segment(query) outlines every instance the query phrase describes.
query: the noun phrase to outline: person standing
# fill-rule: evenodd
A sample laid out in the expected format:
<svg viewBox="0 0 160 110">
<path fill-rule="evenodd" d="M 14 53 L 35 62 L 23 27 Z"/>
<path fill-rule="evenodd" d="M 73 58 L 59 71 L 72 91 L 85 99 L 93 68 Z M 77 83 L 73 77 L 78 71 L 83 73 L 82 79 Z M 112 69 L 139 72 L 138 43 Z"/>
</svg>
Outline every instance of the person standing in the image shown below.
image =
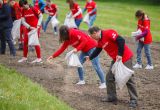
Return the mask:
<svg viewBox="0 0 160 110">
<path fill-rule="evenodd" d="M 107 91 L 107 97 L 101 100 L 104 102 L 112 102 L 115 104 L 117 104 L 117 98 L 116 87 L 114 75 L 111 70 L 112 66 L 113 66 L 114 62 L 118 61 L 122 61 L 128 68 L 132 68 L 132 60 L 133 54 L 132 52 L 125 43 L 125 41 L 115 30 L 111 29 L 106 30 L 102 30 L 98 27 L 93 27 L 88 30 L 88 31 L 91 37 L 97 41 L 98 41 L 98 45 L 97 47 L 92 54 L 87 57 L 86 56 L 86 60 L 92 60 L 97 56 L 99 55 L 103 48 L 105 50 L 108 55 L 112 58 L 112 61 L 109 70 L 108 74 L 106 75 Z M 129 106 L 135 108 L 137 105 L 137 99 L 138 97 L 135 84 L 132 76 L 128 81 L 126 84 L 127 86 L 130 98 L 130 101 Z"/>
<path fill-rule="evenodd" d="M 138 69 L 138 68 L 142 68 L 142 61 L 141 56 L 142 58 L 141 52 L 144 46 L 144 49 L 147 60 L 147 66 L 144 68 L 149 70 L 154 69 L 152 62 L 150 48 L 150 46 L 152 42 L 152 36 L 150 30 L 150 20 L 148 16 L 141 10 L 137 10 L 135 14 L 135 16 L 138 20 L 137 30 L 138 29 L 140 29 L 142 32 L 143 33 L 135 37 L 136 41 L 138 41 L 137 52 L 137 62 L 133 67 L 133 68 Z M 141 40 L 141 38 L 144 38 L 144 40 Z"/>
<path fill-rule="evenodd" d="M 9 3 L 11 7 L 11 13 L 13 22 L 17 20 L 20 20 L 22 16 L 22 10 L 20 6 L 19 7 L 19 3 L 18 3 L 14 0 L 10 0 Z M 25 27 L 21 24 L 19 31 L 20 29 L 20 38 L 18 39 L 19 43 L 19 47 L 18 50 L 23 50 L 23 36 L 25 29 Z M 15 25 L 17 25 L 16 23 Z M 14 38 L 13 40 L 15 40 Z"/>
<path fill-rule="evenodd" d="M 22 12 L 22 24 L 27 28 L 25 32 L 24 39 L 23 57 L 23 58 L 18 61 L 19 63 L 24 62 L 28 61 L 27 60 L 28 48 L 28 33 L 32 30 L 33 30 L 37 29 L 38 31 L 38 36 L 40 36 L 40 27 L 42 22 L 43 16 L 40 11 L 41 10 L 36 9 L 38 8 L 32 7 L 29 5 L 27 0 L 20 0 L 19 3 L 20 6 L 23 7 Z M 42 61 L 41 56 L 41 52 L 40 45 L 36 45 L 35 48 L 37 55 L 37 60 L 36 58 L 33 62 L 32 60 L 32 63 L 41 63 Z"/>
<path fill-rule="evenodd" d="M 1 48 L 1 54 L 5 54 L 6 46 L 6 40 L 7 42 L 10 50 L 10 54 L 13 56 L 14 56 L 16 55 L 16 51 L 12 40 L 13 40 L 11 35 L 11 31 L 13 24 L 11 16 L 11 9 L 9 5 L 2 0 L 0 0 L 0 32 Z"/>
<path fill-rule="evenodd" d="M 57 5 L 52 3 L 51 4 L 51 0 L 46 0 L 46 5 L 44 9 L 44 12 L 48 14 L 48 17 L 45 23 L 43 28 L 44 32 L 46 32 L 49 21 L 50 23 L 51 18 L 55 16 L 57 19 L 58 10 Z M 54 27 L 54 34 L 57 35 L 58 33 L 57 34 L 58 28 L 58 26 Z"/>
<path fill-rule="evenodd" d="M 59 49 L 51 56 L 47 59 L 49 60 L 57 57 L 58 56 L 70 45 L 73 47 L 74 47 L 73 52 L 76 53 L 79 51 L 81 51 L 81 53 L 79 57 L 79 59 L 82 65 L 85 61 L 85 56 L 91 55 L 97 45 L 96 41 L 92 39 L 86 34 L 83 32 L 79 30 L 70 28 L 70 29 L 66 26 L 61 26 L 59 30 L 60 38 L 59 37 L 61 43 L 63 43 Z M 92 65 L 94 68 L 101 82 L 100 86 L 98 87 L 101 89 L 106 88 L 106 86 L 104 77 L 104 73 L 99 62 L 99 57 L 97 56 L 96 58 L 92 60 Z M 81 85 L 85 84 L 84 77 L 84 71 L 82 67 L 78 67 L 79 80 L 80 81 L 76 84 Z"/>
<path fill-rule="evenodd" d="M 82 15 L 82 11 L 79 5 L 73 0 L 66 0 L 66 1 L 69 5 L 71 12 L 70 18 L 71 17 L 73 17 L 75 19 L 75 23 L 79 29 L 79 27 L 82 21 L 83 16 Z"/>
<path fill-rule="evenodd" d="M 45 3 L 43 0 L 32 0 L 33 4 L 33 6 L 40 10 L 42 12 L 40 13 L 44 13 Z"/>
<path fill-rule="evenodd" d="M 95 20 L 96 20 L 97 10 L 96 2 L 92 0 L 86 0 L 86 4 L 85 7 L 82 12 L 84 13 L 87 9 L 87 14 L 89 14 L 89 22 L 88 26 L 89 28 L 93 26 L 91 25 L 93 25 Z"/>
</svg>

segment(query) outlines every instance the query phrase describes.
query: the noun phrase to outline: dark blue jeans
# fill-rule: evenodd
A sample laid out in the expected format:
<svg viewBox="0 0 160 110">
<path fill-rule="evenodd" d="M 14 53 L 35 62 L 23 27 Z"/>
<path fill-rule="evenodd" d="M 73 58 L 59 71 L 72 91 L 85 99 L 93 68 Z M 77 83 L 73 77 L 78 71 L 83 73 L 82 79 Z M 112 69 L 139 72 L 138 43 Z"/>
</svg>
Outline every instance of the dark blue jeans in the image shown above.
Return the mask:
<svg viewBox="0 0 160 110">
<path fill-rule="evenodd" d="M 48 24 L 50 21 L 52 17 L 53 16 L 48 16 L 47 20 L 46 21 L 43 25 L 43 29 L 45 33 L 46 32 Z M 58 31 L 57 27 L 54 27 L 54 32 L 57 32 Z"/>
<path fill-rule="evenodd" d="M 146 56 L 148 65 L 152 65 L 151 55 L 150 48 L 150 44 L 145 44 L 141 42 L 138 43 L 137 52 L 137 62 L 138 64 L 142 64 L 142 60 L 141 56 L 142 58 L 141 52 L 144 46 L 144 51 Z"/>
<path fill-rule="evenodd" d="M 1 46 L 1 54 L 5 54 L 6 46 L 6 42 L 7 42 L 10 50 L 10 54 L 14 56 L 16 55 L 16 51 L 12 40 L 11 32 L 11 28 L 8 29 L 0 30 L 0 34 Z"/>
<path fill-rule="evenodd" d="M 75 23 L 77 26 L 78 29 L 80 25 L 80 24 L 82 21 L 82 19 L 75 19 Z"/>
</svg>

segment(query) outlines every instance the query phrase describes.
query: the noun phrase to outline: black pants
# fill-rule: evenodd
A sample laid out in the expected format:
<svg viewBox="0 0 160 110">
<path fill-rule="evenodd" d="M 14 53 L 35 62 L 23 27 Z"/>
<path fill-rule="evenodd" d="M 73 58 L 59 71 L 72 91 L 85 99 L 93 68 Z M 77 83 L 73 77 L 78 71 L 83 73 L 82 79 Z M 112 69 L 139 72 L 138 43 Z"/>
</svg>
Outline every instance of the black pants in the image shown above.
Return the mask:
<svg viewBox="0 0 160 110">
<path fill-rule="evenodd" d="M 14 56 L 16 55 L 16 51 L 12 40 L 11 32 L 11 28 L 6 29 L 0 30 L 0 34 L 1 46 L 1 50 L 0 48 L 1 52 L 0 50 L 1 54 L 5 54 L 6 47 L 6 43 L 7 41 L 10 50 L 10 54 Z"/>
<path fill-rule="evenodd" d="M 108 74 L 106 76 L 107 92 L 108 98 L 113 99 L 117 99 L 116 87 L 114 75 L 111 70 L 112 67 L 114 63 L 114 61 L 112 61 L 111 64 Z M 128 81 L 126 84 L 127 88 L 128 88 L 128 92 L 130 97 L 130 100 L 136 100 L 136 102 L 138 97 L 137 93 L 136 88 L 134 81 L 134 76 L 132 76 Z M 124 63 L 125 66 L 131 69 L 132 67 L 132 59 L 128 60 L 128 61 Z"/>
</svg>

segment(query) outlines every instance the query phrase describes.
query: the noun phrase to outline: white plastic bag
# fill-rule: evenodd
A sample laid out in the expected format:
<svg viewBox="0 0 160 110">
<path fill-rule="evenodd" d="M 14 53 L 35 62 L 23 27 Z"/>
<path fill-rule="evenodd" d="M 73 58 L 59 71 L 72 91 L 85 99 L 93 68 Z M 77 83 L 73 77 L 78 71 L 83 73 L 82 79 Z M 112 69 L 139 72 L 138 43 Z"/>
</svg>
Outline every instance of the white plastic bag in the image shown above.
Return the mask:
<svg viewBox="0 0 160 110">
<path fill-rule="evenodd" d="M 133 37 L 135 37 L 143 33 L 142 32 L 139 28 L 136 32 L 132 32 L 131 35 Z M 139 40 L 144 41 L 144 37 L 143 37 Z"/>
<path fill-rule="evenodd" d="M 84 22 L 87 24 L 89 24 L 90 20 L 89 19 L 89 14 L 86 14 L 83 19 L 83 23 Z"/>
<path fill-rule="evenodd" d="M 70 28 L 77 28 L 77 25 L 75 23 L 75 19 L 71 17 L 68 15 L 67 15 L 64 22 L 64 25 L 68 26 Z"/>
<path fill-rule="evenodd" d="M 56 27 L 57 25 L 58 27 L 59 22 L 55 16 L 54 15 L 51 19 L 52 28 Z"/>
<path fill-rule="evenodd" d="M 40 45 L 38 37 L 38 33 L 36 28 L 35 30 L 31 30 L 28 34 L 28 40 L 29 38 L 28 42 L 28 45 L 31 46 Z"/>
<path fill-rule="evenodd" d="M 68 66 L 75 67 L 82 67 L 82 64 L 80 62 L 77 54 L 73 53 L 73 51 L 71 51 L 67 53 L 65 57 L 65 59 L 67 62 Z"/>
<path fill-rule="evenodd" d="M 16 19 L 13 23 L 13 26 L 11 32 L 13 40 L 17 39 L 15 38 L 20 38 L 20 29 L 21 23 L 21 19 L 17 20 Z"/>
<path fill-rule="evenodd" d="M 120 62 L 115 62 L 112 67 L 112 72 L 115 76 L 115 81 L 119 89 L 122 90 L 123 88 L 131 77 L 132 75 L 133 73 L 134 75 L 134 71 L 126 67 L 122 62 L 123 61 L 118 61 Z"/>
</svg>

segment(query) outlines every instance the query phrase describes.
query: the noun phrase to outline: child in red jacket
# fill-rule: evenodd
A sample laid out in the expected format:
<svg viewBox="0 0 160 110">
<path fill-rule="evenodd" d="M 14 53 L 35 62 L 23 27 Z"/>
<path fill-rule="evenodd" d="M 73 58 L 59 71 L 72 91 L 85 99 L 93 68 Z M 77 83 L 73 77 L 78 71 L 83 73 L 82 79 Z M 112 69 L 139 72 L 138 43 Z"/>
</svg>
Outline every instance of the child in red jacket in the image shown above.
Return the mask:
<svg viewBox="0 0 160 110">
<path fill-rule="evenodd" d="M 66 1 L 69 5 L 70 11 L 71 9 L 71 13 L 70 17 L 73 17 L 75 19 L 75 23 L 79 29 L 80 24 L 82 21 L 83 16 L 82 15 L 82 11 L 79 5 L 73 0 L 66 0 Z"/>
<path fill-rule="evenodd" d="M 52 3 L 51 4 L 51 0 L 46 0 L 46 5 L 44 9 L 44 11 L 47 15 L 48 13 L 48 17 L 43 27 L 44 32 L 46 32 L 48 23 L 49 23 L 53 16 L 54 18 L 54 15 L 57 19 L 58 10 L 57 5 Z M 58 26 L 55 26 L 54 29 L 54 34 L 57 35 L 58 33 L 57 34 L 58 28 Z"/>
<path fill-rule="evenodd" d="M 152 62 L 151 57 L 150 46 L 152 42 L 152 36 L 150 30 L 150 20 L 148 16 L 141 10 L 138 10 L 135 14 L 136 18 L 138 19 L 138 23 L 137 28 L 141 30 L 142 32 L 143 33 L 135 37 L 136 41 L 138 41 L 137 54 L 137 62 L 133 67 L 133 68 L 138 69 L 138 68 L 142 68 L 142 65 L 141 52 L 144 46 L 144 49 L 147 60 L 147 67 L 146 65 L 145 69 L 152 69 L 154 68 Z M 141 38 L 144 38 L 144 41 L 141 40 Z"/>
<path fill-rule="evenodd" d="M 27 61 L 28 47 L 28 34 L 31 30 L 38 29 L 38 37 L 40 33 L 40 27 L 42 22 L 43 16 L 40 11 L 39 9 L 38 11 L 38 9 L 34 7 L 30 7 L 27 0 L 20 0 L 19 3 L 22 8 L 23 6 L 22 15 L 22 21 L 23 25 L 27 28 L 25 32 L 24 39 L 24 45 L 23 54 L 23 58 L 18 61 L 19 63 Z M 35 48 L 37 55 L 37 60 L 36 58 L 33 62 L 32 60 L 32 63 L 41 63 L 42 61 L 41 56 L 41 52 L 40 45 L 36 45 Z"/>
</svg>

